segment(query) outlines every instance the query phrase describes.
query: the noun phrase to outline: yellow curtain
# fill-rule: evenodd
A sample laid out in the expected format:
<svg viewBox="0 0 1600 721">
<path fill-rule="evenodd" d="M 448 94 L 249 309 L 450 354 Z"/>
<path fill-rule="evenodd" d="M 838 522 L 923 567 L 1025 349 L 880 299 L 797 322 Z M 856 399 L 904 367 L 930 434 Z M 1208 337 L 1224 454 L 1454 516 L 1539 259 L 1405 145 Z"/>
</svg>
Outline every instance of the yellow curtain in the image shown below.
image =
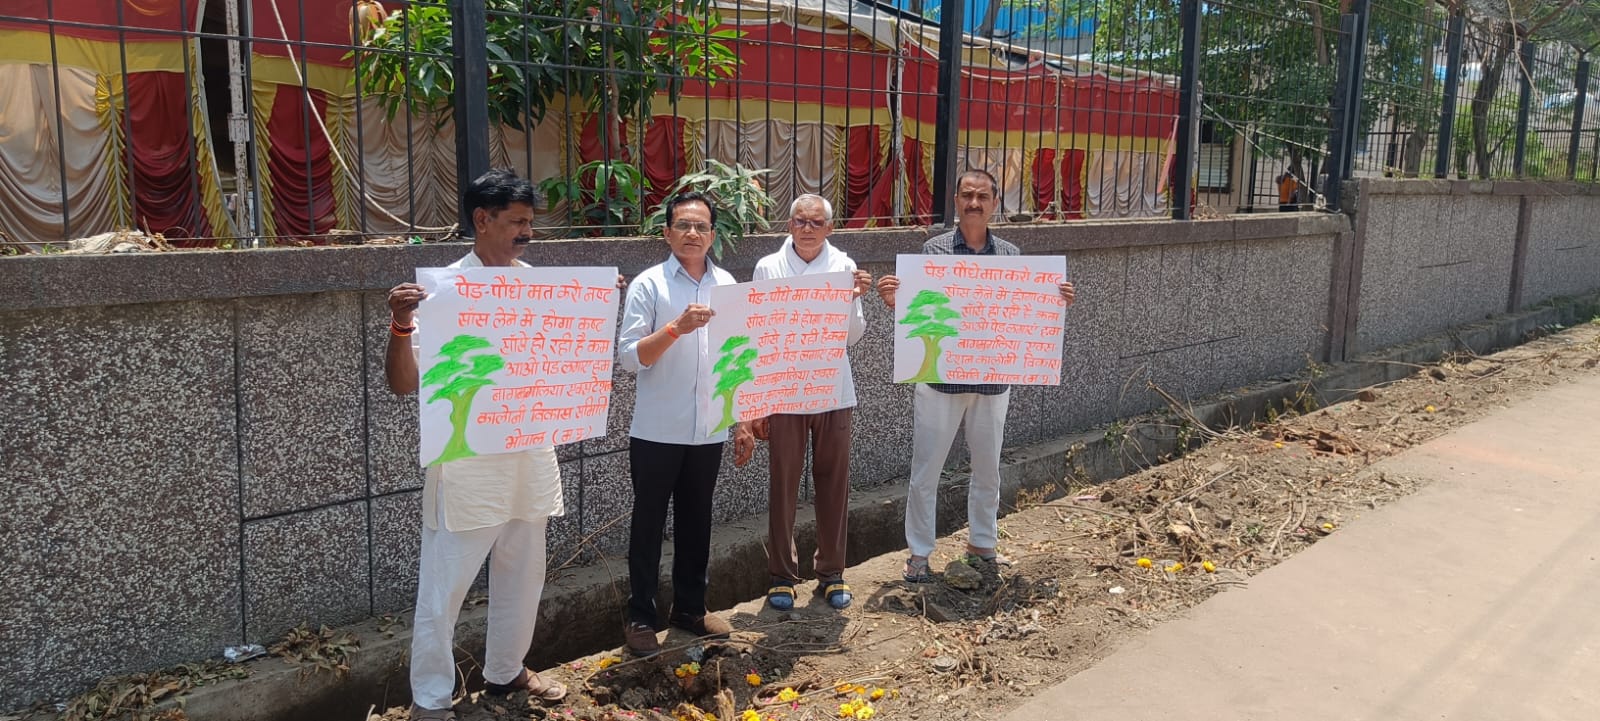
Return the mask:
<svg viewBox="0 0 1600 721">
<path fill-rule="evenodd" d="M 1088 153 L 1085 170 L 1085 209 L 1087 217 L 1114 218 L 1157 217 L 1167 214 L 1166 201 L 1159 189 L 1161 172 L 1166 156 L 1162 153 L 1145 153 L 1128 150 L 1107 149 Z"/>
<path fill-rule="evenodd" d="M 4 112 L 0 112 L 0 230 L 16 241 L 35 244 L 57 242 L 113 230 L 125 223 L 127 211 L 118 183 L 117 125 L 112 107 L 95 71 L 67 66 L 59 69 L 59 108 L 54 74 L 49 65 L 29 63 L 0 63 L 0 86 L 7 96 Z M 63 214 L 70 215 L 70 233 L 63 225 Z M 62 158 L 65 162 L 65 188 L 62 182 Z"/>
</svg>

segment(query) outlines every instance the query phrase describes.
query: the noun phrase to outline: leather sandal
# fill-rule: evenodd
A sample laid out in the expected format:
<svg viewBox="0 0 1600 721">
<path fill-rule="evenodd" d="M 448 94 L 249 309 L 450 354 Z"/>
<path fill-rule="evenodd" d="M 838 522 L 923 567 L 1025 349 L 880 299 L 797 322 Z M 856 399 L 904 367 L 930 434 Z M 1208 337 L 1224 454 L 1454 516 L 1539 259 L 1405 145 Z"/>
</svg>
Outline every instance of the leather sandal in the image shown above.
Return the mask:
<svg viewBox="0 0 1600 721">
<path fill-rule="evenodd" d="M 929 583 L 933 578 L 928 558 L 913 556 L 906 561 L 902 574 L 905 581 L 909 583 Z"/>
<path fill-rule="evenodd" d="M 562 683 L 551 681 L 547 682 L 538 674 L 525 667 L 518 676 L 507 684 L 486 683 L 486 692 L 493 696 L 504 696 L 516 691 L 527 691 L 531 698 L 552 702 L 561 700 L 567 696 L 567 689 Z"/>
<path fill-rule="evenodd" d="M 456 721 L 457 718 L 452 709 L 424 709 L 413 704 L 410 709 L 409 717 L 411 721 Z"/>
</svg>

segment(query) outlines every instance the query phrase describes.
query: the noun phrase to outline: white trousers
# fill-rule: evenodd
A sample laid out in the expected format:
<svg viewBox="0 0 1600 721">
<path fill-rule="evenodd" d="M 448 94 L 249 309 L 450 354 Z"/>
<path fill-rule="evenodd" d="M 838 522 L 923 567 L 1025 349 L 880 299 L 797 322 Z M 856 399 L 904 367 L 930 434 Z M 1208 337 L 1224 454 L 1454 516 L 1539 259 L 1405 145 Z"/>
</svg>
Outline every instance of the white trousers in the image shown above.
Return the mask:
<svg viewBox="0 0 1600 721">
<path fill-rule="evenodd" d="M 997 521 L 1000 485 L 1000 455 L 1009 400 L 1009 391 L 993 396 L 974 393 L 947 394 L 920 383 L 914 390 L 914 425 L 912 462 L 905 525 L 906 540 L 912 555 L 926 557 L 933 552 L 936 536 L 937 494 L 940 476 L 957 430 L 965 424 L 965 436 L 971 459 L 971 476 L 968 488 L 968 517 L 970 544 L 975 547 L 993 549 L 997 542 Z"/>
<path fill-rule="evenodd" d="M 532 642 L 546 571 L 546 518 L 533 521 L 515 520 L 494 526 L 461 532 L 423 527 L 417 603 L 414 622 L 410 676 L 414 704 L 425 709 L 450 709 L 456 677 L 453 635 L 462 604 L 487 555 L 489 562 L 489 593 L 484 678 L 491 683 L 508 684 L 520 674 Z"/>
</svg>

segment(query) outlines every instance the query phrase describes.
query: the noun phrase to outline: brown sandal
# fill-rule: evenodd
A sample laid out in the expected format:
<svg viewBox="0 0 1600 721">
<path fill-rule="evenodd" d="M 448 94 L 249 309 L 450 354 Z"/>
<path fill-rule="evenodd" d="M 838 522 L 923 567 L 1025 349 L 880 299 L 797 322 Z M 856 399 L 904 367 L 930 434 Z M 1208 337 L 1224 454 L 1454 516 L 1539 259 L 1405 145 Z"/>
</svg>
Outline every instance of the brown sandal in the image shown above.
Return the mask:
<svg viewBox="0 0 1600 721">
<path fill-rule="evenodd" d="M 504 696 L 516 691 L 527 691 L 530 697 L 549 702 L 560 701 L 566 697 L 568 690 L 563 684 L 553 681 L 547 682 L 538 674 L 525 667 L 522 672 L 508 684 L 486 683 L 486 692 L 493 696 Z"/>
</svg>

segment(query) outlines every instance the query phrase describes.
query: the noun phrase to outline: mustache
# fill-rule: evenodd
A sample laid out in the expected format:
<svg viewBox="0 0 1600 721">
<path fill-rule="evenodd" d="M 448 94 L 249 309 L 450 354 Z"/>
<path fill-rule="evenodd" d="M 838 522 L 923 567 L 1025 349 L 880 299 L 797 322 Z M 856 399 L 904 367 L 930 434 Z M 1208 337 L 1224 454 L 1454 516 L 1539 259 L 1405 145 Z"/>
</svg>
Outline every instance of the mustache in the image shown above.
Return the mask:
<svg viewBox="0 0 1600 721">
<path fill-rule="evenodd" d="M 519 236 L 513 239 L 513 245 L 529 245 L 533 239 L 531 236 Z"/>
</svg>

